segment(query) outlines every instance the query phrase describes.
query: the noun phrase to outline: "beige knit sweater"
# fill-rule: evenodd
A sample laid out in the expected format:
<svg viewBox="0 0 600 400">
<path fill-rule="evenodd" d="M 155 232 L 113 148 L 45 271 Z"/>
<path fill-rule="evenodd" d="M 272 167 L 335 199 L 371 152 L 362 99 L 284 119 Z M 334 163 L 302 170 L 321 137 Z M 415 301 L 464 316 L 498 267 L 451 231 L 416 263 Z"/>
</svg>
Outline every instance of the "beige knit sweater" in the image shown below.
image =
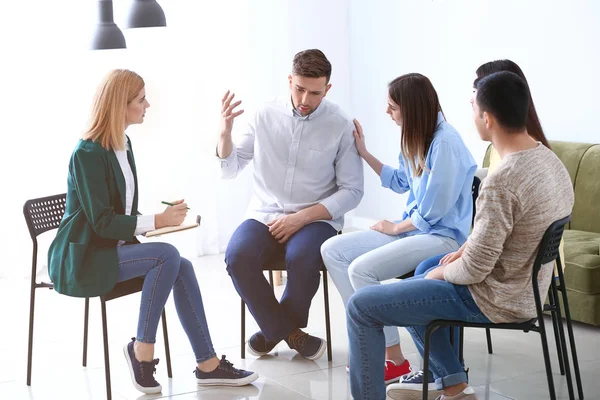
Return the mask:
<svg viewBox="0 0 600 400">
<path fill-rule="evenodd" d="M 542 236 L 551 223 L 570 214 L 574 201 L 573 188 L 566 168 L 553 152 L 540 144 L 536 148 L 506 155 L 497 169 L 483 181 L 477 204 L 477 212 L 474 227 L 461 258 L 446 266 L 444 274 L 445 280 L 460 285 L 467 285 L 476 303 L 484 314 L 494 323 L 521 322 L 536 316 L 535 303 L 531 282 L 534 262 Z M 543 301 L 547 293 L 552 273 L 552 264 L 543 265 L 539 275 L 540 291 Z"/>
</svg>

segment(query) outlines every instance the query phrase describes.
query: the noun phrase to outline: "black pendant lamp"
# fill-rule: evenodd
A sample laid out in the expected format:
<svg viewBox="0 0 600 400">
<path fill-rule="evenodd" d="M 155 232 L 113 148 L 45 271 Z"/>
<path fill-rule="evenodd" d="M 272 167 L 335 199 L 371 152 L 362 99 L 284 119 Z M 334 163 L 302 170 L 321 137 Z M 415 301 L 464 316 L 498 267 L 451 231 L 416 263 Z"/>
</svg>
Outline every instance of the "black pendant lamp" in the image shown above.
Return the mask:
<svg viewBox="0 0 600 400">
<path fill-rule="evenodd" d="M 90 46 L 90 49 L 94 50 L 109 49 L 121 49 L 126 48 L 126 43 L 125 38 L 118 26 L 114 23 L 113 16 L 113 5 L 112 0 L 98 0 L 99 21 Z"/>
<path fill-rule="evenodd" d="M 163 10 L 156 0 L 134 0 L 129 13 L 126 24 L 126 28 L 162 27 L 166 27 L 166 18 Z"/>
</svg>

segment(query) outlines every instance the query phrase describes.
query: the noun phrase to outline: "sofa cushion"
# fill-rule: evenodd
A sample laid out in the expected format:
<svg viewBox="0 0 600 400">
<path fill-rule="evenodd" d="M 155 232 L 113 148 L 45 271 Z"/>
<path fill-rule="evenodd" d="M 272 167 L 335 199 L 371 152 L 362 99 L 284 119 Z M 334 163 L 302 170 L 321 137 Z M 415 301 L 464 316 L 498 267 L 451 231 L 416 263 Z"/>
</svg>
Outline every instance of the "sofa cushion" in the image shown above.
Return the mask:
<svg viewBox="0 0 600 400">
<path fill-rule="evenodd" d="M 600 145 L 594 145 L 587 150 L 581 159 L 578 170 L 574 186 L 575 196 L 575 203 L 573 209 L 570 229 L 583 231 L 600 233 Z"/>
<path fill-rule="evenodd" d="M 567 288 L 581 293 L 590 294 L 600 294 L 600 233 L 572 230 L 564 230 L 565 250 L 565 277 Z"/>
</svg>

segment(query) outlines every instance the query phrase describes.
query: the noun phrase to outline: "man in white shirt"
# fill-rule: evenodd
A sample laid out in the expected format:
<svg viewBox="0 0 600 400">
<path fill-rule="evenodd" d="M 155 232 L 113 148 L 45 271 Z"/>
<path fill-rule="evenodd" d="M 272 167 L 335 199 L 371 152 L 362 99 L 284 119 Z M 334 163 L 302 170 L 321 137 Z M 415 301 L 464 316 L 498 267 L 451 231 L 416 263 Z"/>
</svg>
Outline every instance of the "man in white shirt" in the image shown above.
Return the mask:
<svg viewBox="0 0 600 400">
<path fill-rule="evenodd" d="M 357 206 L 363 195 L 363 176 L 362 163 L 354 144 L 353 123 L 337 105 L 324 99 L 330 88 L 331 64 L 319 49 L 301 51 L 294 57 L 292 73 L 288 78 L 291 92 L 290 98 L 266 103 L 249 123 L 239 143 L 234 145 L 231 135 L 234 119 L 244 111 L 236 109 L 242 101 L 234 101 L 234 95 L 228 92 L 222 100 L 221 130 L 217 150 L 223 178 L 232 179 L 253 159 L 254 165 L 254 194 L 246 219 L 232 236 L 224 258 L 236 289 L 249 308 L 261 330 L 253 335 L 247 344 L 249 353 L 258 356 L 266 355 L 282 340 L 305 358 L 316 359 L 322 356 L 327 345 L 324 340 L 307 334 L 299 329 L 307 326 L 310 303 L 318 288 L 323 264 L 320 253 L 321 244 L 342 229 L 344 214 Z M 280 302 L 276 299 L 261 269 L 279 260 L 285 259 L 287 270 L 287 285 Z"/>
</svg>

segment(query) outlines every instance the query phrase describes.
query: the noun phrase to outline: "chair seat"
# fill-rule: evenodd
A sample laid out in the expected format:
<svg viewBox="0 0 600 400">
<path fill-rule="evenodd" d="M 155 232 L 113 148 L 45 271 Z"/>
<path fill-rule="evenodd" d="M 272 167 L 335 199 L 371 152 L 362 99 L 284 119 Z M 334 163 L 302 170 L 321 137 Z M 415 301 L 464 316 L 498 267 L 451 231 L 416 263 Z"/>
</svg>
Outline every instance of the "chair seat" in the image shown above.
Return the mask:
<svg viewBox="0 0 600 400">
<path fill-rule="evenodd" d="M 104 301 L 107 301 L 121 297 L 131 294 L 139 292 L 142 290 L 144 282 L 144 277 L 137 277 L 123 282 L 119 282 L 114 286 L 112 290 L 103 296 Z"/>
<path fill-rule="evenodd" d="M 459 326 L 477 328 L 490 328 L 497 329 L 518 330 L 522 330 L 526 331 L 533 330 L 537 329 L 537 317 L 527 321 L 522 322 L 510 323 L 501 323 L 497 324 L 491 323 L 480 323 L 463 321 L 451 320 L 437 320 L 432 322 L 431 325 L 440 326 Z"/>
<path fill-rule="evenodd" d="M 285 259 L 281 258 L 272 263 L 267 266 L 263 267 L 263 271 L 287 271 Z M 322 271 L 327 271 L 325 266 L 323 266 L 321 270 Z"/>
</svg>

